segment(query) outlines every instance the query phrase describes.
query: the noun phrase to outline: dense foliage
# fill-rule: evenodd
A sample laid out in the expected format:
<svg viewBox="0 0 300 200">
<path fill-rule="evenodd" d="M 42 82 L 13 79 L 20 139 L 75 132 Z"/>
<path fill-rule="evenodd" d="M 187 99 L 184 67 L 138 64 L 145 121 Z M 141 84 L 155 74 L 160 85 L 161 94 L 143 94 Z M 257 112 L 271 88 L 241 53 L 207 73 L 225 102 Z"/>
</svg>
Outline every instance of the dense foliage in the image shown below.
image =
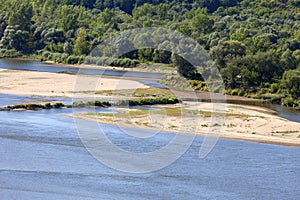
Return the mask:
<svg viewBox="0 0 300 200">
<path fill-rule="evenodd" d="M 0 0 L 1 5 L 0 12 L 0 56 L 40 55 L 45 59 L 53 60 L 57 62 L 79 63 L 85 60 L 90 63 L 102 63 L 103 58 L 92 58 L 84 59 L 94 47 L 116 32 L 139 27 L 163 27 L 179 31 L 193 38 L 207 50 L 215 61 L 223 77 L 229 93 L 242 95 L 253 94 L 274 100 L 283 99 L 284 104 L 291 105 L 300 105 L 300 0 L 295 0 L 143 0 Z M 115 58 L 113 64 L 123 66 L 135 66 L 140 62 L 160 62 L 170 64 L 177 64 L 178 59 L 168 52 L 164 52 L 152 49 L 142 49 L 126 55 L 126 59 Z M 195 73 L 187 73 L 183 69 L 182 73 L 192 79 L 197 79 Z"/>
</svg>

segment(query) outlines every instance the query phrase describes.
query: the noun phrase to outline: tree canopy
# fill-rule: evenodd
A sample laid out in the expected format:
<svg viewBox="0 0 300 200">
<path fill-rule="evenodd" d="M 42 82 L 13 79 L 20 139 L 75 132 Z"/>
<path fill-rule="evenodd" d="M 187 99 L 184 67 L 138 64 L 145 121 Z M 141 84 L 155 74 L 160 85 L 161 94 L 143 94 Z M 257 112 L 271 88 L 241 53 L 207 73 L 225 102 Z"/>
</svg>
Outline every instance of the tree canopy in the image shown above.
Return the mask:
<svg viewBox="0 0 300 200">
<path fill-rule="evenodd" d="M 264 92 L 271 92 L 284 93 L 291 96 L 298 101 L 299 97 L 299 87 L 298 83 L 300 66 L 300 4 L 298 0 L 193 0 L 46 0 L 0 0 L 0 56 L 7 56 L 24 54 L 29 55 L 37 54 L 59 62 L 80 62 L 93 48 L 112 35 L 121 31 L 135 28 L 150 27 L 162 27 L 178 31 L 191 37 L 207 50 L 216 63 L 222 75 L 228 90 L 236 89 L 247 92 L 258 92 L 262 87 Z M 127 59 L 125 65 L 132 63 L 141 62 L 161 62 L 180 66 L 180 71 L 183 75 L 192 77 L 197 79 L 194 72 L 188 71 L 195 69 L 176 55 L 171 53 L 153 49 L 142 49 L 122 56 Z"/>
</svg>

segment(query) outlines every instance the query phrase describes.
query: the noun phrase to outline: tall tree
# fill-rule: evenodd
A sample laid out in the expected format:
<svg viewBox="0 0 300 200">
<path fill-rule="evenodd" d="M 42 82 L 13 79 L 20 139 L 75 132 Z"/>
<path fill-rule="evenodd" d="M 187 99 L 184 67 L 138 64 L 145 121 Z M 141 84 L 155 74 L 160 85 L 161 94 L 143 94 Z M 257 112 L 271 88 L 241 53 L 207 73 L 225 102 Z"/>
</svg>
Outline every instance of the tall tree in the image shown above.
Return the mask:
<svg viewBox="0 0 300 200">
<path fill-rule="evenodd" d="M 87 55 L 89 52 L 89 44 L 87 40 L 87 34 L 86 30 L 81 28 L 82 29 L 79 29 L 76 39 L 75 43 L 74 50 L 73 50 L 75 55 Z"/>
</svg>

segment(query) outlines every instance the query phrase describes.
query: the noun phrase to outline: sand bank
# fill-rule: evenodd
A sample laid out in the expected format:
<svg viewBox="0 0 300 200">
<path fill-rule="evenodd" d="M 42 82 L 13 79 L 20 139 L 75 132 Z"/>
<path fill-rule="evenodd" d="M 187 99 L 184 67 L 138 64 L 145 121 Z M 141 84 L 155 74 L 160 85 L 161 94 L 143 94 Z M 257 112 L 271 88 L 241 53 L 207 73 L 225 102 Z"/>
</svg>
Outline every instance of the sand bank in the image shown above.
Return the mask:
<svg viewBox="0 0 300 200">
<path fill-rule="evenodd" d="M 99 114 L 84 113 L 76 114 L 72 116 L 76 118 L 121 126 L 154 130 L 157 131 L 164 131 L 184 133 L 200 135 L 216 135 L 222 138 L 226 138 L 266 143 L 300 147 L 300 123 L 292 122 L 275 115 L 272 110 L 254 106 L 227 104 L 224 113 L 214 112 L 210 103 L 186 103 L 173 106 L 155 106 L 154 110 L 149 112 L 140 110 L 116 109 L 120 114 Z M 215 118 L 210 117 L 215 113 Z"/>
<path fill-rule="evenodd" d="M 74 93 L 83 93 L 83 94 L 96 91 L 122 89 L 148 88 L 148 86 L 136 81 L 131 80 L 127 80 L 115 78 L 106 78 L 97 76 L 85 75 L 81 75 L 79 80 L 78 75 L 63 74 L 59 74 L 44 72 L 25 71 L 15 70 L 0 70 L 0 93 L 5 94 L 32 96 L 59 97 L 74 97 Z"/>
</svg>

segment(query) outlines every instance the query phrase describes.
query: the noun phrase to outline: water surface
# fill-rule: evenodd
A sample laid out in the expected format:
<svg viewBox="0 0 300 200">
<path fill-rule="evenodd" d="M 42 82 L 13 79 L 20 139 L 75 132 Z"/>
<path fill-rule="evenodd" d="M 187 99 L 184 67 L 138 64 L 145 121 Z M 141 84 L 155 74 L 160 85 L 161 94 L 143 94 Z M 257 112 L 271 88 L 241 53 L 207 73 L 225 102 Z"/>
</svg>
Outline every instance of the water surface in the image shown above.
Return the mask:
<svg viewBox="0 0 300 200">
<path fill-rule="evenodd" d="M 69 67 L 57 66 L 54 64 L 47 64 L 40 62 L 29 60 L 7 59 L 0 59 L 0 68 L 3 69 L 24 70 L 36 71 L 45 72 L 57 73 L 64 72 L 75 74 L 80 73 L 80 74 L 95 75 L 117 76 L 122 77 L 128 77 L 145 78 L 158 79 L 162 77 L 163 75 L 164 74 L 160 73 L 137 72 L 117 70 L 110 70 L 98 69 L 90 68 L 80 69 L 72 67 Z"/>
<path fill-rule="evenodd" d="M 0 190 L 1 198 L 6 200 L 15 199 L 31 200 L 36 199 L 126 199 L 229 199 L 300 199 L 300 152 L 299 148 L 260 144 L 233 140 L 220 139 L 213 151 L 204 159 L 198 159 L 199 148 L 203 141 L 204 137 L 197 137 L 188 151 L 176 162 L 165 169 L 146 174 L 129 174 L 116 171 L 105 166 L 93 158 L 83 146 L 77 134 L 74 120 L 56 114 L 71 113 L 73 109 L 64 109 L 60 110 L 44 110 L 36 112 L 0 112 Z M 152 151 L 165 145 L 175 136 L 171 133 L 161 133 L 152 138 L 144 140 L 127 136 L 117 127 L 106 125 L 100 125 L 112 142 L 127 151 L 138 152 Z M 142 135 L 145 131 L 138 129 L 131 129 Z"/>
</svg>

